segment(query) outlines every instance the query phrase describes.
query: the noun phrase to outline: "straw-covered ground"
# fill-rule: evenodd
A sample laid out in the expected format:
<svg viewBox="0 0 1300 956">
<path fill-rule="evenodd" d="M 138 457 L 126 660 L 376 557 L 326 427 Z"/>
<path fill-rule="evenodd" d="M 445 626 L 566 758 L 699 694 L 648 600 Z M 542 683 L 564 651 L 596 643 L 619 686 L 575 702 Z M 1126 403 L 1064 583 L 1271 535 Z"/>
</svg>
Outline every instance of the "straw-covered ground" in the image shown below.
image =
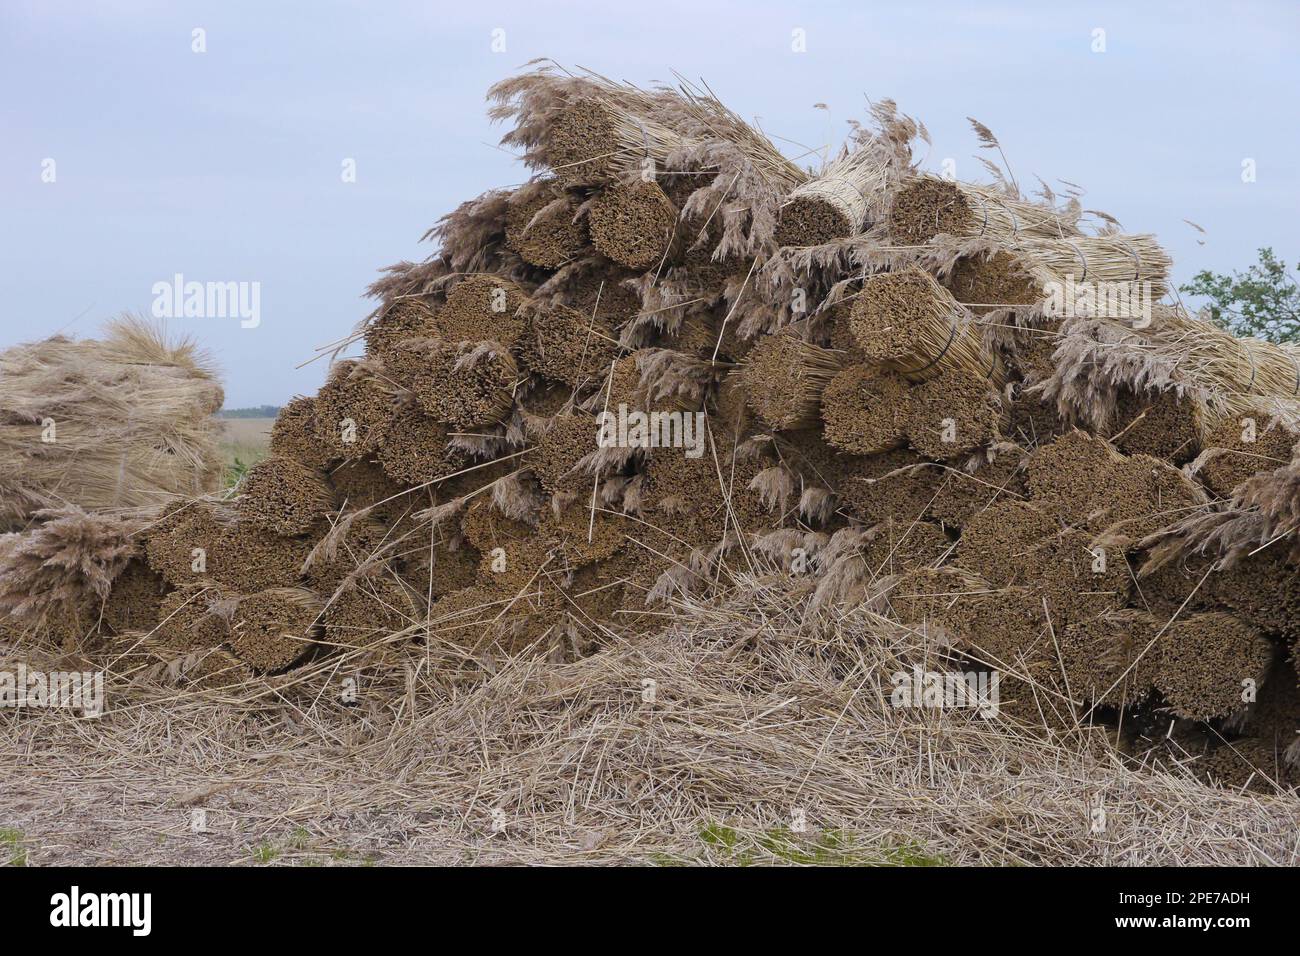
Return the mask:
<svg viewBox="0 0 1300 956">
<path fill-rule="evenodd" d="M 64 710 L 12 710 L 0 717 L 1 747 L 11 768 L 0 794 L 0 824 L 13 855 L 31 864 L 184 864 L 331 865 L 368 863 L 929 864 L 1294 864 L 1300 800 L 1206 787 L 1174 763 L 1154 772 L 1093 738 L 1100 730 L 1065 728 L 1050 739 L 966 712 L 892 706 L 891 674 L 932 663 L 940 650 L 925 634 L 896 626 L 863 605 L 851 612 L 812 612 L 808 587 L 786 575 L 744 574 L 724 599 L 674 607 L 679 620 L 658 636 L 620 644 L 572 664 L 518 657 L 468 681 L 447 663 L 462 652 L 450 644 L 417 645 L 401 630 L 375 650 L 346 652 L 281 679 L 242 683 L 237 691 L 176 692 L 164 672 L 141 672 L 132 687 L 110 682 L 105 715 L 89 721 Z"/>
</svg>

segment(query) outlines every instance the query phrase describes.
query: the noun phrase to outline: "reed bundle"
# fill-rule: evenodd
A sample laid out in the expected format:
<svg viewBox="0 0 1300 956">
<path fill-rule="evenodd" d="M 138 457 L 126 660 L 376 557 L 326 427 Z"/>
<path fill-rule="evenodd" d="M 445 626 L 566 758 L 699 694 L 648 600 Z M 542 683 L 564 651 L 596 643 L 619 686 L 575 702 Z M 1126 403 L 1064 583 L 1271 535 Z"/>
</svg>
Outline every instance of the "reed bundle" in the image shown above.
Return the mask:
<svg viewBox="0 0 1300 956">
<path fill-rule="evenodd" d="M 844 367 L 846 357 L 841 353 L 812 344 L 791 333 L 781 332 L 764 337 L 740 364 L 740 382 L 746 393 L 749 406 L 767 425 L 780 430 L 812 427 L 819 421 L 822 394 L 831 381 Z"/>
<path fill-rule="evenodd" d="M 498 275 L 476 274 L 464 277 L 451 288 L 444 303 L 437 313 L 433 322 L 435 333 L 432 337 L 454 343 L 465 341 L 495 341 L 507 348 L 511 348 L 524 332 L 526 324 L 520 312 L 526 297 L 523 289 L 513 281 Z"/>
<path fill-rule="evenodd" d="M 315 431 L 329 459 L 359 459 L 375 452 L 393 417 L 394 411 L 393 385 L 385 377 L 382 366 L 375 359 L 361 361 L 345 360 L 334 365 L 327 380 L 315 397 Z"/>
<path fill-rule="evenodd" d="M 940 234 L 964 238 L 981 238 L 1011 245 L 1032 238 L 1056 239 L 1079 235 L 1077 211 L 1059 209 L 1013 197 L 993 188 L 927 176 L 918 176 L 894 194 L 887 222 L 890 236 L 897 242 L 905 244 L 923 244 Z"/>
<path fill-rule="evenodd" d="M 1027 270 L 1040 285 L 1054 282 L 1063 284 L 1069 276 L 1076 286 L 1087 282 L 1100 289 L 1095 301 L 1083 300 L 1094 315 L 1108 315 L 1106 297 L 1102 284 L 1127 290 L 1135 298 L 1141 293 L 1151 305 L 1164 296 L 1172 261 L 1153 235 L 1100 235 L 1047 238 L 1021 238 L 1010 246 L 1027 266 Z M 1137 313 L 1125 317 L 1121 311 L 1121 317 L 1138 318 Z M 1085 304 L 1075 303 L 1082 312 Z M 1150 282 L 1149 292 L 1143 285 Z"/>
<path fill-rule="evenodd" d="M 821 413 L 826 441 L 837 448 L 854 455 L 876 454 L 900 447 L 906 443 L 905 410 L 910 397 L 907 383 L 900 376 L 859 363 L 836 373 L 823 391 Z"/>
<path fill-rule="evenodd" d="M 269 441 L 270 454 L 295 461 L 309 468 L 325 468 L 329 462 L 328 454 L 318 438 L 316 428 L 316 403 L 312 397 L 296 396 L 281 408 L 272 426 Z"/>
<path fill-rule="evenodd" d="M 291 666 L 311 650 L 319 636 L 319 621 L 325 604 L 318 594 L 305 588 L 274 588 L 240 598 L 230 621 L 230 645 L 234 655 L 257 672 L 276 672 Z"/>
<path fill-rule="evenodd" d="M 181 587 L 168 593 L 160 600 L 157 616 L 148 626 L 151 631 L 155 626 L 157 638 L 170 650 L 176 652 L 188 652 L 213 649 L 227 641 L 229 621 L 222 611 L 221 603 L 231 597 L 228 593 L 210 584 L 195 583 Z"/>
<path fill-rule="evenodd" d="M 632 270 L 642 271 L 661 265 L 668 257 L 676 231 L 677 211 L 660 186 L 652 181 L 637 181 L 631 184 L 613 183 L 605 186 L 590 206 L 588 220 L 592 243 L 596 249 L 613 261 Z"/>
<path fill-rule="evenodd" d="M 1193 615 L 1174 621 L 1160 638 L 1154 683 L 1172 714 L 1192 720 L 1205 720 L 1226 716 L 1242 708 L 1245 682 L 1263 683 L 1274 655 L 1271 645 L 1260 633 L 1230 614 L 1211 612 Z"/>
<path fill-rule="evenodd" d="M 93 510 L 158 506 L 174 496 L 203 495 L 216 490 L 221 479 L 220 423 L 213 417 L 224 397 L 208 358 L 189 340 L 169 341 L 163 329 L 125 315 L 107 324 L 103 339 L 74 340 L 60 336 L 0 351 L 0 530 L 24 525 L 35 510 L 73 503 Z"/>
<path fill-rule="evenodd" d="M 271 456 L 253 466 L 243 480 L 236 506 L 239 516 L 248 523 L 273 533 L 288 536 L 306 533 L 319 523 L 334 506 L 334 492 L 324 473 L 306 467 L 291 459 Z"/>
<path fill-rule="evenodd" d="M 579 256 L 588 239 L 585 223 L 577 218 L 577 205 L 570 194 L 558 188 L 555 179 L 545 179 L 523 186 L 511 196 L 506 220 L 506 243 L 530 264 L 549 269 L 556 269 Z"/>
<path fill-rule="evenodd" d="M 1246 413 L 1212 418 L 1206 421 L 1200 444 L 1205 450 L 1190 467 L 1208 487 L 1221 497 L 1231 497 L 1238 486 L 1258 473 L 1270 472 L 1291 462 L 1300 438 L 1300 423 L 1295 418 L 1283 419 L 1276 417 L 1266 404 L 1262 403 Z"/>
<path fill-rule="evenodd" d="M 776 239 L 781 246 L 814 246 L 860 234 L 878 215 L 886 192 L 891 183 L 891 170 L 885 157 L 875 150 L 864 147 L 844 154 L 833 161 L 816 177 L 795 187 L 779 209 Z"/>
<path fill-rule="evenodd" d="M 364 333 L 366 355 L 376 357 L 383 361 L 393 350 L 400 350 L 402 341 L 410 338 L 434 335 L 437 310 L 431 299 L 420 296 L 403 296 L 389 303 L 372 322 L 366 326 Z"/>
<path fill-rule="evenodd" d="M 866 282 L 854 302 L 848 324 L 854 340 L 867 361 L 876 362 L 915 381 L 923 381 L 947 370 L 960 370 L 988 382 L 989 386 L 999 391 L 1005 383 L 1006 372 L 1004 364 L 984 348 L 977 321 L 930 274 L 912 265 L 899 271 L 875 276 Z"/>
<path fill-rule="evenodd" d="M 998 392 L 994 391 L 985 375 L 960 367 L 943 368 L 940 373 L 912 387 L 901 410 L 903 428 L 912 447 L 923 456 L 937 461 L 952 459 L 998 442 L 1006 425 L 1005 408 Z"/>
</svg>

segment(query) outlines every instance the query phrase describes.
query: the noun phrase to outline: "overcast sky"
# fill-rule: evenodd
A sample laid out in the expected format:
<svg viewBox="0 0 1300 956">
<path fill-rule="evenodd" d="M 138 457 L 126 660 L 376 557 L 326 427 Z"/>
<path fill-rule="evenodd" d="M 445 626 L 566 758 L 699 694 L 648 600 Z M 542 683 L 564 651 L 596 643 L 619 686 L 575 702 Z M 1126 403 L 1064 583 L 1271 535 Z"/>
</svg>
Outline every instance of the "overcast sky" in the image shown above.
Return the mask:
<svg viewBox="0 0 1300 956">
<path fill-rule="evenodd" d="M 1020 181 L 1068 179 L 1087 188 L 1086 205 L 1115 214 L 1129 231 L 1155 231 L 1176 259 L 1175 278 L 1247 266 L 1267 244 L 1293 263 L 1300 258 L 1300 57 L 1300 5 L 1293 3 L 1204 3 L 680 2 L 386 2 L 231 0 L 216 2 L 1 0 L 0 16 L 0 347 L 61 331 L 90 337 L 105 318 L 125 310 L 149 312 L 160 280 L 260 283 L 260 326 L 244 329 L 237 318 L 181 318 L 171 323 L 214 351 L 226 377 L 228 407 L 281 402 L 319 386 L 324 363 L 294 369 L 370 311 L 361 293 L 381 266 L 432 252 L 417 241 L 424 230 L 463 199 L 527 178 L 484 115 L 486 87 L 540 55 L 641 84 L 683 75 L 704 78 L 728 105 L 774 134 L 808 146 L 838 141 L 867 98 L 892 97 L 933 134 L 927 169 L 953 158 L 960 178 L 981 179 L 968 114 L 994 129 Z M 795 30 L 806 36 L 806 53 L 791 49 Z M 1245 160 L 1254 160 L 1255 182 L 1242 182 Z M 202 29 L 207 52 L 193 52 L 195 29 Z M 505 52 L 492 51 L 495 30 L 503 31 Z M 348 159 L 355 161 L 355 182 L 342 181 Z"/>
</svg>

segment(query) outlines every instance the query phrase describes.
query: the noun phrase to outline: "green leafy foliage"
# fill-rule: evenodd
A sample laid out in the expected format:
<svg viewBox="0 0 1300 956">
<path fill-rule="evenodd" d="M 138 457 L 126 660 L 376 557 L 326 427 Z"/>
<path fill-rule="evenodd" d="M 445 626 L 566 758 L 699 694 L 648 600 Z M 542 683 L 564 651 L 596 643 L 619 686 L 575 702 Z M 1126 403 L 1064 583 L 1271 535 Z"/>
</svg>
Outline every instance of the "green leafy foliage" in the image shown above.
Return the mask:
<svg viewBox="0 0 1300 956">
<path fill-rule="evenodd" d="M 1255 337 L 1278 343 L 1300 341 L 1300 286 L 1283 261 L 1276 257 L 1272 249 L 1267 247 L 1259 249 L 1259 262 L 1250 266 L 1244 272 L 1234 271 L 1230 276 L 1203 270 L 1196 274 L 1191 282 L 1178 287 L 1184 294 L 1206 297 L 1209 319 L 1234 335 Z"/>
</svg>

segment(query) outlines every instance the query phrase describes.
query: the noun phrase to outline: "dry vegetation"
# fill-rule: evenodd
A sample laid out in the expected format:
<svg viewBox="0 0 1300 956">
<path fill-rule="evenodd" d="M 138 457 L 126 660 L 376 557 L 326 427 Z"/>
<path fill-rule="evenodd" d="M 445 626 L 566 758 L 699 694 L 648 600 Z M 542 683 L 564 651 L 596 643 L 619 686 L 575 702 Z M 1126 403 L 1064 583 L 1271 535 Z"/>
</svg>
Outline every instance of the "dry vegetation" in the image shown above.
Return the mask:
<svg viewBox="0 0 1300 956">
<path fill-rule="evenodd" d="M 25 771 L 0 800 L 0 821 L 23 829 L 30 859 L 286 860 L 901 863 L 1293 863 L 1300 808 L 1300 705 L 1295 652 L 1300 595 L 1290 551 L 1297 526 L 1295 356 L 1287 348 L 1231 339 L 1175 306 L 1157 305 L 1148 326 L 1104 309 L 1050 316 L 1043 286 L 1073 270 L 1164 287 L 1170 262 L 1151 236 L 1125 236 L 1107 216 L 1089 224 L 1076 196 L 1026 198 L 1006 179 L 989 186 L 938 181 L 917 171 L 910 147 L 926 130 L 884 100 L 822 171 L 801 170 L 708 93 L 689 85 L 649 91 L 548 67 L 497 84 L 491 109 L 538 178 L 464 203 L 429 232 L 440 248 L 424 262 L 395 264 L 370 288 L 378 307 L 341 345 L 324 388 L 289 403 L 271 428 L 270 451 L 228 495 L 176 496 L 163 508 L 45 510 L 27 533 L 0 539 L 0 597 L 7 659 L 79 662 L 110 671 L 110 713 L 94 723 L 49 710 L 0 716 Z M 703 415 L 701 450 L 597 445 L 597 412 L 620 405 Z M 893 676 L 913 669 L 1002 681 L 999 713 L 895 705 Z M 60 836 L 56 807 L 99 828 L 89 850 Z M 193 808 L 208 808 L 211 833 L 189 832 Z M 96 808 L 111 794 L 130 811 L 110 817 Z"/>
</svg>

